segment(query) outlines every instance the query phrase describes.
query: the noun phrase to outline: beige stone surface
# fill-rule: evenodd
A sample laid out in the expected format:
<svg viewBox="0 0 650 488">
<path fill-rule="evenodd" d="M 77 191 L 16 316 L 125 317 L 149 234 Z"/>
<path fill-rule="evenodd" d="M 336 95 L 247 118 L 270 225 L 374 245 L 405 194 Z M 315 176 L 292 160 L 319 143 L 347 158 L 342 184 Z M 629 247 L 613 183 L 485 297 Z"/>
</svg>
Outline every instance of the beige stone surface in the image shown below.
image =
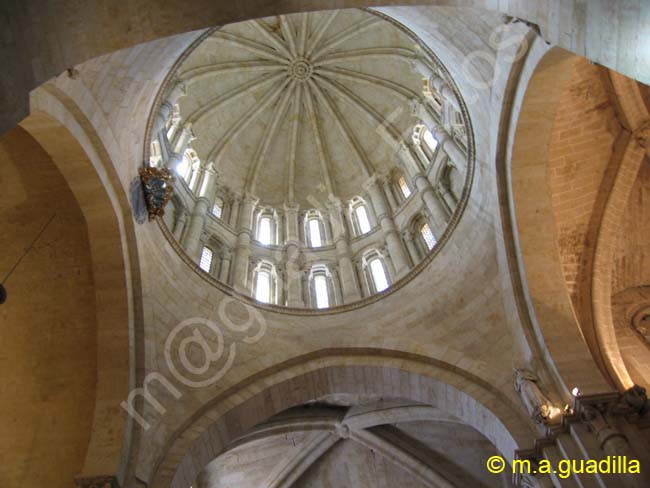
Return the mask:
<svg viewBox="0 0 650 488">
<path fill-rule="evenodd" d="M 75 474 L 116 476 L 124 486 L 188 488 L 207 464 L 228 450 L 229 445 L 275 414 L 329 395 L 377 395 L 426 404 L 456 418 L 509 460 L 517 448 L 531 449 L 544 428 L 535 424 L 513 385 L 513 367 L 531 368 L 539 379 L 529 381 L 558 408 L 571 401 L 569 390 L 576 385 L 586 394 L 612 392 L 607 370 L 599 370 L 594 351 L 584 339 L 570 296 L 575 249 L 563 254 L 564 243 L 587 218 L 587 208 L 564 220 L 554 189 L 562 174 L 576 181 L 574 200 L 583 192 L 594 202 L 596 180 L 572 178 L 571 164 L 579 163 L 594 175 L 603 174 L 603 161 L 593 161 L 582 137 L 600 140 L 594 151 L 600 157 L 610 147 L 613 116 L 606 84 L 597 85 L 600 70 L 557 48 L 551 49 L 524 24 L 515 22 L 518 42 L 531 41 L 530 57 L 511 62 L 504 59 L 514 46 L 495 46 L 489 37 L 508 20 L 484 11 L 459 7 L 384 7 L 381 11 L 407 26 L 442 60 L 466 101 L 476 144 L 476 171 L 467 208 L 437 256 L 414 279 L 376 301 L 343 313 L 295 314 L 250 305 L 210 282 L 174 248 L 157 222 L 137 224 L 130 213 L 130 187 L 145 156 L 145 135 L 159 87 L 175 61 L 201 33 L 194 32 L 152 41 L 159 36 L 207 26 L 213 21 L 278 13 L 280 8 L 295 9 L 295 4 L 265 5 L 269 10 L 211 4 L 199 21 L 173 2 L 152 10 L 144 3 L 131 30 L 123 24 L 136 7 L 98 9 L 91 17 L 88 4 L 77 8 L 88 23 L 57 24 L 57 16 L 69 13 L 67 3 L 54 14 L 50 6 L 32 14 L 34 23 L 57 26 L 42 30 L 25 52 L 24 91 L 73 62 L 77 72 L 63 74 L 31 94 L 33 115 L 22 123 L 56 163 L 71 191 L 56 204 L 69 203 L 82 219 L 65 240 L 86 231 L 90 242 L 75 249 L 74 260 L 84 257 L 86 284 L 79 293 L 85 298 L 70 310 L 90 313 L 98 329 L 97 351 L 80 343 L 84 364 L 61 377 L 81 382 L 78 419 L 85 418 L 87 429 L 74 430 L 74 442 L 90 444 L 66 461 L 67 480 Z M 215 320 L 235 358 L 229 365 L 222 356 L 205 374 L 194 374 L 194 381 L 225 370 L 216 382 L 197 389 L 173 375 L 172 366 L 179 367 L 179 341 L 188 338 L 191 330 L 180 331 L 173 349 L 166 342 L 184 320 L 198 318 Z M 594 38 L 594 25 L 602 26 L 601 6 L 620 4 L 601 1 L 583 5 L 573 19 L 573 5 L 546 3 L 534 10 L 529 3 L 506 2 L 505 11 L 540 20 L 542 35 L 583 54 L 601 41 Z M 119 406 L 133 388 L 141 387 L 150 372 L 150 390 L 162 407 L 150 401 L 135 404 L 151 427 L 143 430 Z M 624 213 L 646 215 L 629 207 L 625 194 L 640 195 L 631 170 L 612 201 L 613 227 L 629 226 Z M 583 432 L 563 432 L 562 446 L 602 456 L 597 439 L 580 422 Z M 564 134 L 580 153 L 580 161 L 569 161 L 562 153 L 563 129 L 553 133 L 558 114 L 568 117 L 562 123 L 586 121 L 575 133 Z M 614 236 L 604 241 L 604 270 L 622 280 L 620 242 Z M 12 185 L 8 197 L 20 202 L 43 181 L 29 179 L 29 186 Z M 643 120 L 641 110 L 624 109 L 626 124 L 634 132 Z M 620 424 L 635 449 L 648 440 L 632 426 Z M 633 235 L 624 257 L 641 263 L 639 237 Z M 643 31 L 643 26 L 626 27 L 628 10 L 623 21 L 606 26 L 630 36 Z M 621 55 L 600 50 L 596 56 L 617 67 Z M 200 365 L 205 352 L 196 347 L 186 350 L 193 365 Z M 3 161 L 1 172 L 15 181 L 21 170 Z M 238 330 L 229 320 L 240 324 L 254 317 L 253 330 Z M 35 464 L 42 454 L 26 450 L 21 459 Z M 499 79 L 485 57 L 504 63 Z M 598 303 L 608 309 L 612 280 Z M 202 330 L 211 347 L 219 343 L 214 331 Z M 95 383 L 87 366 L 95 360 L 99 368 Z M 25 330 L 16 316 L 7 330 Z M 558 456 L 560 448 L 554 443 L 543 455 Z M 85 43 L 72 42 L 89 32 L 96 34 Z M 32 26 L 24 9 L 16 18 Z M 37 425 L 27 417 L 19 417 L 28 429 Z M 17 238 L 8 239 L 13 250 L 22 247 Z M 15 139 L 5 149 L 5 153 L 21 146 Z M 36 224 L 31 213 L 18 222 Z M 620 105 L 636 105 L 619 95 Z M 575 107 L 561 107 L 563 97 Z M 48 57 L 47 43 L 57 52 Z M 88 308 L 94 298 L 97 313 Z"/>
<path fill-rule="evenodd" d="M 8 293 L 7 301 L 0 307 L 0 387 L 0 485 L 7 487 L 22 486 L 70 486 L 73 477 L 81 471 L 91 434 L 94 413 L 97 369 L 97 332 L 96 307 L 89 242 L 84 217 L 66 181 L 48 155 L 25 130 L 17 128 L 0 138 L 0 176 L 4 189 L 0 197 L 0 218 L 2 222 L 0 268 L 3 279 L 50 219 L 54 217 L 34 246 L 4 284 Z"/>
</svg>

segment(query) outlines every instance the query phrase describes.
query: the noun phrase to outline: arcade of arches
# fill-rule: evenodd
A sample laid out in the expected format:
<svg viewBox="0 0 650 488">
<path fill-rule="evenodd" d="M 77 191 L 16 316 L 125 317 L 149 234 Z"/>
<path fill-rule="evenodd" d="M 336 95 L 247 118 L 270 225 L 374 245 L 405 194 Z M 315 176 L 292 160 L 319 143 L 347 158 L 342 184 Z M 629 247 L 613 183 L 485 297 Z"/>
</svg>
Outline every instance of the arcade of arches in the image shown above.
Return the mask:
<svg viewBox="0 0 650 488">
<path fill-rule="evenodd" d="M 0 6 L 4 27 L 0 151 L 1 278 L 6 297 L 0 308 L 0 486 L 109 488 L 344 487 L 650 487 L 650 222 L 650 7 L 643 1 L 490 2 L 484 1 L 137 2 L 41 2 L 29 0 Z M 606 462 L 625 455 L 628 473 L 512 473 L 513 462 Z M 503 472 L 489 473 L 486 462 L 495 455 L 505 459 Z"/>
</svg>

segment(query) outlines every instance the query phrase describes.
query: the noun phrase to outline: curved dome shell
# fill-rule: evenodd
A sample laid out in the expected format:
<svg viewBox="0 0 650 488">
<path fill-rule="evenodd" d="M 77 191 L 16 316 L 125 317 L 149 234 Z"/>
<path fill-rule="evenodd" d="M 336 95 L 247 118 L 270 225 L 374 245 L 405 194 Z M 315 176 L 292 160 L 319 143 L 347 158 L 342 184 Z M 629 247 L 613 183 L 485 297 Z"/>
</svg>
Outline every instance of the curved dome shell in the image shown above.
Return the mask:
<svg viewBox="0 0 650 488">
<path fill-rule="evenodd" d="M 407 138 L 414 123 L 409 111 L 410 100 L 419 98 L 423 80 L 410 63 L 416 55 L 414 41 L 388 20 L 366 11 L 354 10 L 290 15 L 251 21 L 226 26 L 209 34 L 182 63 L 177 76 L 187 86 L 187 95 L 180 99 L 181 117 L 191 124 L 196 139 L 191 143 L 201 160 L 215 162 L 221 183 L 238 193 L 250 192 L 266 204 L 275 205 L 286 203 L 313 206 L 333 195 L 345 200 L 359 193 L 363 183 L 373 174 L 385 172 L 396 166 L 397 141 Z"/>
</svg>

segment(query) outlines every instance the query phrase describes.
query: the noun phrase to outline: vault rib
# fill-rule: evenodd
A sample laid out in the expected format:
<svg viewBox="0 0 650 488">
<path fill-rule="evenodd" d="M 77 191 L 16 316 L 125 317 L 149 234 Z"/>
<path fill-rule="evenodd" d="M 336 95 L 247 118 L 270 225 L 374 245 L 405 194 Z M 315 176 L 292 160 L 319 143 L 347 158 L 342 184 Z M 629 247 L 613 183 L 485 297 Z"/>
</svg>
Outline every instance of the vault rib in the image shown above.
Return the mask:
<svg viewBox="0 0 650 488">
<path fill-rule="evenodd" d="M 397 145 L 401 142 L 401 138 L 399 130 L 395 127 L 391 121 L 384 118 L 382 115 L 352 92 L 337 82 L 320 76 L 319 80 L 321 80 L 326 84 L 337 94 L 344 99 L 349 100 L 354 108 L 363 115 L 369 124 L 377 123 L 377 127 L 382 126 L 387 128 L 389 134 Z"/>
<path fill-rule="evenodd" d="M 380 24 L 382 21 L 378 19 L 372 18 L 364 21 L 358 24 L 354 24 L 336 34 L 334 39 L 323 45 L 316 51 L 312 54 L 311 59 L 315 62 L 325 53 L 342 43 L 364 32 L 370 28 Z"/>
<path fill-rule="evenodd" d="M 288 457 L 283 460 L 274 470 L 267 479 L 263 485 L 266 488 L 291 488 L 309 468 L 333 447 L 340 439 L 338 436 L 327 432 L 316 432 L 310 435 L 311 438 L 303 444 L 297 446 L 290 451 Z"/>
<path fill-rule="evenodd" d="M 271 123 L 267 127 L 263 137 L 256 151 L 254 159 L 247 176 L 245 186 L 246 191 L 249 191 L 254 194 L 257 178 L 259 174 L 259 169 L 262 161 L 266 154 L 273 137 L 279 125 L 280 120 L 286 109 L 289 101 L 296 87 L 296 82 L 292 81 L 290 86 L 285 90 L 280 102 L 273 115 Z"/>
<path fill-rule="evenodd" d="M 331 161 L 326 147 L 324 141 L 319 121 L 316 114 L 313 99 L 313 95 L 309 89 L 306 98 L 306 102 L 310 123 L 311 123 L 321 168 L 321 172 L 324 178 L 329 196 L 334 194 L 334 185 L 331 176 Z"/>
<path fill-rule="evenodd" d="M 416 52 L 405 48 L 399 48 L 395 47 L 391 48 L 380 47 L 378 48 L 367 48 L 345 51 L 329 54 L 314 62 L 315 67 L 336 63 L 347 60 L 367 59 L 371 57 L 389 58 L 394 58 L 411 61 L 416 57 Z"/>
<path fill-rule="evenodd" d="M 288 203 L 293 206 L 295 199 L 295 174 L 296 158 L 298 139 L 301 100 L 303 89 L 301 83 L 297 88 L 297 92 L 296 97 L 293 102 L 292 124 L 291 129 L 289 161 L 287 171 L 287 184 L 286 189 L 288 197 Z"/>
<path fill-rule="evenodd" d="M 317 71 L 321 74 L 336 79 L 344 79 L 372 86 L 377 86 L 390 91 L 402 97 L 407 101 L 416 98 L 420 98 L 416 92 L 385 78 L 380 77 L 344 68 L 321 68 Z"/>
<path fill-rule="evenodd" d="M 331 99 L 327 93 L 322 90 L 315 81 L 309 79 L 309 84 L 319 98 L 328 110 L 342 134 L 357 154 L 360 167 L 364 176 L 369 177 L 374 173 L 374 169 L 365 151 L 352 131 L 338 108 Z"/>
<path fill-rule="evenodd" d="M 337 15 L 339 11 L 334 11 L 330 13 L 316 29 L 312 36 L 309 40 L 307 48 L 304 55 L 305 57 L 310 58 L 313 50 L 317 46 L 325 32 L 331 24 Z"/>
<path fill-rule="evenodd" d="M 260 72 L 285 70 L 286 66 L 278 63 L 259 60 L 261 61 L 251 61 L 235 62 L 217 63 L 200 66 L 190 69 L 179 75 L 180 81 L 190 84 L 194 83 L 205 77 L 216 74 L 232 74 L 248 72 Z"/>
<path fill-rule="evenodd" d="M 298 56 L 298 51 L 297 51 L 295 35 L 290 23 L 286 16 L 282 15 L 280 18 L 280 24 L 283 35 L 287 42 L 291 56 L 294 58 Z"/>
<path fill-rule="evenodd" d="M 292 58 L 292 55 L 284 44 L 261 23 L 263 22 L 256 20 L 251 23 L 255 28 L 276 50 L 280 52 L 289 59 Z"/>
<path fill-rule="evenodd" d="M 270 89 L 259 102 L 241 116 L 234 125 L 232 125 L 216 144 L 208 154 L 207 161 L 217 161 L 222 154 L 224 149 L 241 130 L 258 118 L 261 113 L 276 99 L 281 95 L 289 83 L 289 79 L 287 77 L 283 82 L 279 84 L 274 88 Z"/>
<path fill-rule="evenodd" d="M 305 13 L 302 17 L 300 27 L 298 39 L 298 52 L 300 56 L 305 56 L 306 51 L 307 47 L 307 36 L 309 20 L 309 13 Z"/>
<path fill-rule="evenodd" d="M 187 117 L 187 121 L 193 124 L 198 122 L 214 110 L 218 108 L 223 104 L 230 103 L 235 101 L 242 96 L 255 89 L 279 80 L 285 77 L 285 73 L 280 73 L 268 76 L 261 80 L 257 79 L 254 79 L 229 91 L 222 95 L 210 101 L 205 105 L 200 107 Z"/>
<path fill-rule="evenodd" d="M 243 48 L 263 58 L 275 61 L 285 65 L 289 63 L 288 59 L 279 55 L 273 51 L 267 48 L 264 44 L 242 37 L 238 35 L 223 31 L 217 31 L 210 37 L 207 40 L 226 42 Z"/>
</svg>

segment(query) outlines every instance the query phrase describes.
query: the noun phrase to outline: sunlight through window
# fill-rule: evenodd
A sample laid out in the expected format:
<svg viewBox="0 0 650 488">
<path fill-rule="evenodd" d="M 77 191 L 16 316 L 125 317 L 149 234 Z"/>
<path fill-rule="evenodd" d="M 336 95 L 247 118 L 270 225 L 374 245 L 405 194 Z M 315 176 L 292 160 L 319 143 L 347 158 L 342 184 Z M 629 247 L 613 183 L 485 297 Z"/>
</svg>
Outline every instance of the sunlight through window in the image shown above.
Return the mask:
<svg viewBox="0 0 650 488">
<path fill-rule="evenodd" d="M 213 256 L 213 254 L 211 250 L 205 247 L 203 247 L 201 255 L 199 265 L 201 269 L 207 272 L 210 272 Z"/>
<path fill-rule="evenodd" d="M 374 284 L 377 292 L 381 292 L 389 287 L 384 267 L 380 259 L 375 259 L 370 262 L 370 268 Z"/>
<path fill-rule="evenodd" d="M 329 308 L 329 297 L 326 277 L 322 275 L 318 275 L 314 277 L 314 284 L 316 299 L 316 308 Z"/>
<path fill-rule="evenodd" d="M 401 176 L 398 181 L 399 186 L 404 198 L 408 198 L 411 194 L 411 191 L 407 184 L 405 179 L 404 176 Z"/>
<path fill-rule="evenodd" d="M 316 219 L 311 219 L 308 223 L 309 231 L 311 246 L 314 247 L 322 247 L 322 241 L 321 237 L 319 221 Z"/>
<path fill-rule="evenodd" d="M 355 213 L 361 234 L 365 234 L 371 230 L 371 228 L 366 208 L 362 205 L 360 205 L 355 208 Z"/>
<path fill-rule="evenodd" d="M 434 152 L 437 147 L 438 143 L 438 141 L 434 138 L 432 133 L 427 129 L 426 128 L 423 132 L 423 139 L 425 143 L 432 152 Z"/>
<path fill-rule="evenodd" d="M 257 240 L 261 243 L 269 246 L 272 242 L 271 236 L 271 219 L 268 217 L 264 217 L 260 219 L 259 224 Z"/>
<path fill-rule="evenodd" d="M 420 233 L 429 251 L 436 245 L 436 240 L 427 222 L 420 227 Z"/>
<path fill-rule="evenodd" d="M 260 302 L 266 303 L 270 303 L 271 281 L 271 277 L 269 271 L 259 271 L 257 275 L 257 279 L 255 293 L 255 299 Z"/>
</svg>

